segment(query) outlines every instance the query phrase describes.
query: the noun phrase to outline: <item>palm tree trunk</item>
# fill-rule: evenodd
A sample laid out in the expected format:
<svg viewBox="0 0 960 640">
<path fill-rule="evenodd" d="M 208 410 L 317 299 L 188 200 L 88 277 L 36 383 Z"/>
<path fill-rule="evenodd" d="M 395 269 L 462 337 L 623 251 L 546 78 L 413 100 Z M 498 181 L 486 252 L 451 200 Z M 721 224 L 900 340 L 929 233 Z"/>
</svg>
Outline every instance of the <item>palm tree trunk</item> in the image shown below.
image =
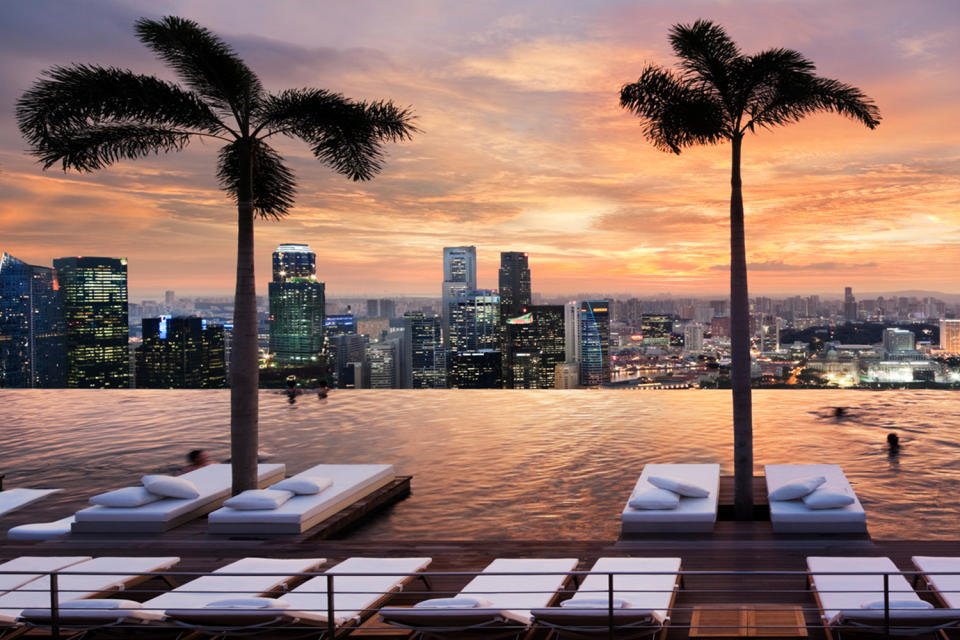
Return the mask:
<svg viewBox="0 0 960 640">
<path fill-rule="evenodd" d="M 750 333 L 749 303 L 745 251 L 744 216 L 741 175 L 740 171 L 742 136 L 737 134 L 732 141 L 731 199 L 730 203 L 731 247 L 730 280 L 731 377 L 733 408 L 735 496 L 735 516 L 737 520 L 751 520 L 753 513 L 753 462 Z"/>
<path fill-rule="evenodd" d="M 231 445 L 233 494 L 257 487 L 259 357 L 258 352 L 256 295 L 254 261 L 254 240 L 252 194 L 252 151 L 248 145 L 241 145 L 238 193 L 238 234 L 237 273 L 231 359 Z"/>
</svg>

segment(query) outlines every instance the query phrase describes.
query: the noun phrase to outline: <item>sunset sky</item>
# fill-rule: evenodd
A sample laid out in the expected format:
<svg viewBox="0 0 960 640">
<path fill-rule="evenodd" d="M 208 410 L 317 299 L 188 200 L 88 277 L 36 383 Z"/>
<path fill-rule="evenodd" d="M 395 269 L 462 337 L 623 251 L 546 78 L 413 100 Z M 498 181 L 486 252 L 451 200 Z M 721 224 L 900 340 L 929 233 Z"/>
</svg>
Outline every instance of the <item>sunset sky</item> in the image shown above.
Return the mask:
<svg viewBox="0 0 960 640">
<path fill-rule="evenodd" d="M 25 151 L 13 115 L 15 101 L 45 69 L 55 64 L 93 63 L 174 78 L 133 35 L 132 23 L 140 16 L 180 15 L 197 21 L 229 42 L 271 91 L 308 86 L 329 89 L 357 99 L 388 99 L 413 109 L 421 132 L 410 142 L 390 146 L 386 169 L 370 183 L 352 183 L 313 159 L 306 145 L 291 140 L 278 145 L 298 175 L 299 194 L 289 219 L 257 222 L 258 288 L 265 293 L 272 249 L 282 242 L 308 242 L 318 255 L 318 274 L 331 296 L 440 293 L 442 246 L 477 245 L 480 287 L 495 288 L 499 251 L 529 251 L 534 291 L 550 295 L 583 292 L 681 296 L 720 293 L 727 289 L 729 145 L 691 149 L 678 156 L 657 151 L 641 136 L 640 121 L 618 106 L 619 87 L 635 80 L 646 62 L 674 65 L 667 38 L 670 25 L 706 18 L 722 24 L 746 54 L 772 47 L 794 48 L 816 62 L 818 74 L 856 85 L 877 102 L 884 120 L 875 131 L 833 114 L 816 115 L 796 125 L 746 138 L 743 175 L 751 294 L 889 291 L 921 289 L 960 294 L 960 7 L 955 0 L 785 1 L 536 1 L 258 2 L 246 1 L 42 1 L 5 3 L 0 34 L 0 250 L 42 266 L 63 255 L 128 256 L 131 300 L 154 297 L 171 288 L 181 295 L 232 294 L 235 259 L 235 209 L 215 182 L 216 144 L 196 142 L 179 154 L 122 162 L 97 173 L 80 175 L 41 169 Z"/>
</svg>

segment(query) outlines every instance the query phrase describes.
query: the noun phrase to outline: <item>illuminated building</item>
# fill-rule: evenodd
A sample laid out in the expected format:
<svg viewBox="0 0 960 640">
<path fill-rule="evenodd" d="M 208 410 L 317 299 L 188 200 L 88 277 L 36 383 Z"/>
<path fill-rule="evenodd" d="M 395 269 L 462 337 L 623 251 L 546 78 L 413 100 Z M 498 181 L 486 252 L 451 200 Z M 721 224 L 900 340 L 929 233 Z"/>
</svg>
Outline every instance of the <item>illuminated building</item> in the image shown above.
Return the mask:
<svg viewBox="0 0 960 640">
<path fill-rule="evenodd" d="M 351 314 L 327 315 L 325 321 L 325 331 L 328 336 L 344 335 L 357 333 L 357 326 L 355 316 Z"/>
<path fill-rule="evenodd" d="M 443 339 L 445 344 L 450 345 L 450 331 L 449 327 L 450 315 L 450 307 L 463 295 L 476 289 L 476 247 L 472 246 L 443 248 L 443 274 L 441 310 L 441 319 Z"/>
<path fill-rule="evenodd" d="M 500 318 L 504 320 L 521 315 L 527 307 L 531 306 L 531 276 L 528 264 L 528 254 L 523 252 L 500 252 L 499 284 L 500 308 Z"/>
<path fill-rule="evenodd" d="M 219 325 L 207 325 L 206 320 L 196 317 L 178 317 L 162 316 L 158 318 L 144 318 L 142 322 L 143 342 L 135 351 L 135 379 L 137 388 L 226 388 L 226 366 L 224 328 Z"/>
<path fill-rule="evenodd" d="M 279 246 L 273 255 L 273 280 L 268 284 L 269 304 L 269 349 L 273 365 L 282 367 L 310 365 L 318 362 L 324 343 L 325 309 L 325 284 L 317 281 L 315 273 L 316 256 L 305 244 L 285 244 Z"/>
<path fill-rule="evenodd" d="M 883 335 L 883 345 L 885 353 L 890 356 L 906 354 L 915 354 L 915 336 L 912 331 L 895 328 L 885 328 Z"/>
<path fill-rule="evenodd" d="M 555 388 L 556 365 L 565 362 L 565 346 L 564 306 L 559 305 L 530 305 L 525 314 L 506 320 L 504 327 L 505 331 L 505 355 L 504 380 L 506 388 L 531 388 L 550 389 Z"/>
<path fill-rule="evenodd" d="M 703 351 L 703 325 L 695 323 L 688 323 L 684 328 L 684 341 L 683 352 L 686 354 L 696 354 Z"/>
<path fill-rule="evenodd" d="M 503 367 L 501 351 L 486 349 L 471 351 L 461 351 L 452 354 L 450 384 L 451 388 L 468 389 L 498 389 L 502 387 L 502 379 L 501 374 Z"/>
<path fill-rule="evenodd" d="M 498 348 L 500 340 L 500 298 L 491 290 L 473 290 L 459 293 L 448 306 L 449 345 L 452 351 L 472 351 Z"/>
<path fill-rule="evenodd" d="M 441 319 L 436 316 L 428 316 L 421 312 L 409 312 L 404 314 L 404 384 L 414 389 L 433 388 L 447 388 L 447 351 L 442 342 L 441 329 Z"/>
<path fill-rule="evenodd" d="M 333 365 L 333 372 L 337 386 L 343 387 L 351 379 L 356 386 L 351 388 L 362 388 L 362 378 L 355 376 L 354 365 L 358 364 L 362 368 L 366 362 L 366 356 L 367 340 L 366 336 L 355 333 L 344 333 L 339 335 L 330 336 L 327 344 Z"/>
<path fill-rule="evenodd" d="M 130 388 L 128 338 L 128 315 L 127 258 L 89 257 L 66 257 L 53 260 L 56 279 L 62 296 L 66 329 L 67 360 L 66 385 L 72 388 Z"/>
<path fill-rule="evenodd" d="M 643 337 L 642 342 L 643 346 L 655 346 L 666 347 L 670 345 L 670 337 L 672 330 L 673 320 L 669 315 L 655 314 L 642 314 L 641 321 L 641 333 Z"/>
<path fill-rule="evenodd" d="M 588 386 L 596 386 L 610 381 L 609 332 L 610 332 L 609 301 L 605 300 L 581 301 L 580 312 L 581 340 L 581 359 L 580 364 L 581 384 Z"/>
<path fill-rule="evenodd" d="M 27 264 L 4 252 L 0 256 L 0 388 L 61 387 L 65 386 L 66 348 L 62 300 L 51 269 Z"/>
<path fill-rule="evenodd" d="M 396 345 L 391 342 L 380 342 L 368 346 L 366 355 L 369 368 L 369 388 L 374 389 L 388 389 L 397 388 L 396 369 Z"/>
<path fill-rule="evenodd" d="M 852 291 L 852 287 L 846 287 L 844 294 L 844 303 L 843 307 L 844 311 L 844 318 L 848 321 L 852 322 L 857 320 L 857 303 Z"/>
<path fill-rule="evenodd" d="M 940 349 L 952 354 L 960 354 L 960 319 L 940 319 L 939 324 L 939 343 Z"/>
<path fill-rule="evenodd" d="M 579 363 L 581 354 L 581 332 L 580 309 L 579 303 L 575 301 L 571 301 L 564 305 L 564 329 L 566 362 L 571 363 Z"/>
</svg>

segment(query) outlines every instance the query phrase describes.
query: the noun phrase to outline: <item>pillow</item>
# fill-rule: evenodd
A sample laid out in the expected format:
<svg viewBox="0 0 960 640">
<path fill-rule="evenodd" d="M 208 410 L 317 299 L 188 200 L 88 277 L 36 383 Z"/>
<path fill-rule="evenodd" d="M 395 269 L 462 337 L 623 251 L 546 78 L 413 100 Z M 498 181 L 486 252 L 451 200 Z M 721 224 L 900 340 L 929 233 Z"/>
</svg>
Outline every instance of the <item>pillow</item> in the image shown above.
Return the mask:
<svg viewBox="0 0 960 640">
<path fill-rule="evenodd" d="M 802 500 L 807 507 L 813 510 L 839 508 L 844 507 L 854 503 L 855 499 L 847 488 L 843 486 L 833 486 L 828 484 L 824 484 L 809 494 L 803 497 Z"/>
<path fill-rule="evenodd" d="M 827 481 L 824 476 L 809 476 L 795 479 L 783 485 L 768 493 L 768 499 L 778 501 L 799 499 L 809 494 Z"/>
<path fill-rule="evenodd" d="M 177 477 L 166 475 L 145 475 L 141 481 L 146 490 L 154 494 L 164 497 L 187 499 L 193 499 L 199 497 L 200 493 L 192 482 L 184 478 Z"/>
<path fill-rule="evenodd" d="M 890 610 L 907 609 L 933 609 L 934 605 L 928 602 L 921 600 L 896 600 L 890 599 L 889 604 Z M 866 601 L 861 604 L 861 609 L 885 609 L 885 604 L 882 599 L 877 601 Z"/>
<path fill-rule="evenodd" d="M 652 510 L 663 509 L 675 509 L 679 504 L 679 494 L 660 488 L 653 487 L 634 493 L 627 506 L 636 509 Z"/>
<path fill-rule="evenodd" d="M 249 598 L 243 598 L 227 599 L 210 602 L 204 605 L 204 609 L 288 609 L 290 606 L 288 602 L 280 599 L 261 597 L 251 597 Z"/>
<path fill-rule="evenodd" d="M 89 502 L 96 505 L 115 508 L 128 508 L 137 507 L 163 499 L 163 496 L 149 492 L 142 486 L 140 487 L 129 487 L 99 494 L 90 498 Z"/>
<path fill-rule="evenodd" d="M 561 608 L 605 609 L 609 608 L 610 602 L 608 598 L 604 597 L 584 597 L 582 598 L 573 598 L 560 603 Z M 626 600 L 618 598 L 613 598 L 613 608 L 631 608 L 631 604 Z"/>
<path fill-rule="evenodd" d="M 272 489 L 289 491 L 297 495 L 309 495 L 318 494 L 333 485 L 332 479 L 312 476 L 306 476 L 302 477 L 292 477 L 281 481 L 269 487 Z"/>
<path fill-rule="evenodd" d="M 59 605 L 61 609 L 90 609 L 109 610 L 132 609 L 140 609 L 143 607 L 142 603 L 135 601 L 123 599 L 80 599 L 62 603 Z"/>
<path fill-rule="evenodd" d="M 414 605 L 414 608 L 464 609 L 473 608 L 493 608 L 493 603 L 483 597 L 473 596 L 458 596 L 451 598 L 436 598 L 422 601 Z"/>
<path fill-rule="evenodd" d="M 700 498 L 706 498 L 711 494 L 708 490 L 693 484 L 686 483 L 677 479 L 659 476 L 652 476 L 647 479 L 649 483 L 657 487 L 671 491 L 685 497 Z"/>
<path fill-rule="evenodd" d="M 238 510 L 268 510 L 275 509 L 287 502 L 294 494 L 289 491 L 270 489 L 260 489 L 256 490 L 247 490 L 225 501 L 223 505 Z"/>
</svg>

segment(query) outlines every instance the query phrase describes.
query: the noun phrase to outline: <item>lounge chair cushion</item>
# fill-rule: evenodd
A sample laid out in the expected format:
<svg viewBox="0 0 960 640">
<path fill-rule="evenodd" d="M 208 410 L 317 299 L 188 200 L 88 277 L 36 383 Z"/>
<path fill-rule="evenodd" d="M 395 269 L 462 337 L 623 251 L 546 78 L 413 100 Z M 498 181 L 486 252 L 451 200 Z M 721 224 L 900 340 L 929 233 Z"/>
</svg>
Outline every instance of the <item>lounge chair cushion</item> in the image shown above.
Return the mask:
<svg viewBox="0 0 960 640">
<path fill-rule="evenodd" d="M 428 599 L 413 605 L 417 608 L 452 609 L 471 608 L 490 608 L 494 605 L 491 601 L 479 596 L 456 596 L 458 597 Z"/>
<path fill-rule="evenodd" d="M 145 475 L 141 481 L 146 490 L 159 496 L 165 497 L 185 499 L 194 499 L 199 497 L 200 493 L 196 486 L 188 479 L 166 475 Z"/>
<path fill-rule="evenodd" d="M 661 509 L 675 509 L 679 505 L 680 497 L 677 493 L 668 490 L 655 487 L 642 490 L 632 496 L 628 504 L 631 508 L 648 510 Z"/>
<path fill-rule="evenodd" d="M 75 516 L 70 516 L 56 521 L 41 523 L 30 523 L 16 526 L 11 528 L 7 533 L 7 538 L 11 540 L 46 540 L 65 535 L 71 532 L 72 525 L 75 520 Z"/>
<path fill-rule="evenodd" d="M 326 478 L 314 476 L 296 476 L 286 479 L 271 486 L 270 489 L 289 491 L 297 495 L 314 495 L 319 493 L 332 486 L 333 482 L 330 478 Z"/>
<path fill-rule="evenodd" d="M 219 600 L 208 603 L 204 605 L 204 609 L 288 609 L 290 605 L 285 601 L 281 599 L 262 597 L 252 597 L 250 598 L 239 598 Z"/>
<path fill-rule="evenodd" d="M 606 597 L 584 597 L 566 600 L 559 605 L 564 608 L 601 609 L 606 609 L 610 607 L 611 601 Z M 619 598 L 613 598 L 612 603 L 614 609 L 630 608 L 631 604 L 627 600 Z"/>
<path fill-rule="evenodd" d="M 925 601 L 909 600 L 890 600 L 888 604 L 891 610 L 912 609 L 934 609 L 934 604 Z M 885 609 L 887 606 L 883 599 L 867 601 L 861 604 L 861 609 Z"/>
<path fill-rule="evenodd" d="M 825 476 L 810 476 L 793 480 L 773 490 L 768 491 L 768 500 L 790 500 L 799 499 L 811 493 L 826 482 Z"/>
<path fill-rule="evenodd" d="M 710 490 L 692 483 L 683 481 L 678 479 L 664 476 L 650 476 L 647 481 L 656 487 L 674 492 L 684 497 L 699 498 L 707 498 L 710 494 Z"/>
<path fill-rule="evenodd" d="M 855 500 L 850 490 L 844 486 L 829 484 L 824 484 L 815 490 L 802 498 L 803 502 L 808 508 L 816 510 L 841 508 L 853 504 Z"/>
<path fill-rule="evenodd" d="M 290 491 L 274 489 L 263 489 L 261 490 L 247 490 L 225 501 L 224 506 L 239 510 L 270 510 L 278 508 L 295 495 Z"/>
<path fill-rule="evenodd" d="M 120 508 L 125 508 L 136 507 L 151 503 L 163 499 L 162 495 L 148 491 L 144 486 L 139 487 L 128 487 L 95 495 L 89 499 L 90 503 L 107 507 Z"/>
<path fill-rule="evenodd" d="M 139 609 L 143 607 L 142 603 L 136 601 L 125 599 L 84 599 L 65 602 L 60 604 L 60 607 L 64 609 L 102 609 L 106 610 L 123 609 Z"/>
</svg>

